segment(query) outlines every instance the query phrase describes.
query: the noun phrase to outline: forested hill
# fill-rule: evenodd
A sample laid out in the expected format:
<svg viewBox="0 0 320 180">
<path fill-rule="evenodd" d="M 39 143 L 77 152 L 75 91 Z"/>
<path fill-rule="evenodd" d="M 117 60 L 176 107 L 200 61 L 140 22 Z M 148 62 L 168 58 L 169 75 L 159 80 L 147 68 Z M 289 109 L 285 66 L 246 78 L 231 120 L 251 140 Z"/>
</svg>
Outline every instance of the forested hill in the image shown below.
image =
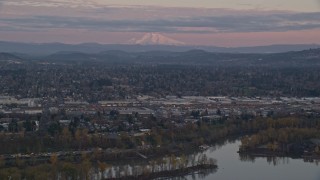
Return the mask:
<svg viewBox="0 0 320 180">
<path fill-rule="evenodd" d="M 61 51 L 76 51 L 86 53 L 98 53 L 102 51 L 111 50 L 120 50 L 128 52 L 136 52 L 159 51 L 166 51 L 183 52 L 188 51 L 194 49 L 199 49 L 211 52 L 238 53 L 280 53 L 290 51 L 300 51 L 306 49 L 316 48 L 320 48 L 320 45 L 316 44 L 288 44 L 270 45 L 264 46 L 242 47 L 229 47 L 207 46 L 201 46 L 183 45 L 179 46 L 171 45 L 150 45 L 128 44 L 108 44 L 90 43 L 74 44 L 52 43 L 32 43 L 12 42 L 0 41 L 0 48 L 1 52 L 18 53 L 44 55 L 52 54 Z"/>
<path fill-rule="evenodd" d="M 22 59 L 12 54 L 8 53 L 0 53 L 0 61 L 13 60 L 20 60 Z"/>
<path fill-rule="evenodd" d="M 151 64 L 182 64 L 205 65 L 228 66 L 299 66 L 320 66 L 320 49 L 308 49 L 310 50 L 288 52 L 284 53 L 262 54 L 224 53 L 216 53 L 199 50 L 193 50 L 182 52 L 159 51 L 137 52 L 113 51 L 105 51 L 97 53 L 69 52 L 59 52 L 48 56 L 34 57 L 26 55 L 19 57 L 20 56 L 7 53 L 0 53 L 0 60 L 17 60 L 21 61 L 23 59 L 32 60 L 32 62 L 64 63 L 117 63 Z"/>
<path fill-rule="evenodd" d="M 284 53 L 264 54 L 253 54 L 231 53 L 214 53 L 201 50 L 192 50 L 184 52 L 155 51 L 135 53 L 131 53 L 122 51 L 106 51 L 99 53 L 91 54 L 76 52 L 68 52 L 56 53 L 40 59 L 53 62 L 98 62 L 121 63 L 145 63 L 168 64 L 200 64 L 225 66 L 297 66 L 316 66 L 320 65 L 320 49 L 311 49 L 309 50 L 288 52 Z"/>
</svg>

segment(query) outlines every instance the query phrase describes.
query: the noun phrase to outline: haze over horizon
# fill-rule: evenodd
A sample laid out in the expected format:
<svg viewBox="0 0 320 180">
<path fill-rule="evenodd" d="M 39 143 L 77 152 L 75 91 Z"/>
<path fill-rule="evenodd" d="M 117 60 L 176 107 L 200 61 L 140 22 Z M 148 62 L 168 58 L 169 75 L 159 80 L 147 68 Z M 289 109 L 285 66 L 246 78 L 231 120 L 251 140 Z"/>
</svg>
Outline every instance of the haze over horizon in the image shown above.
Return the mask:
<svg viewBox="0 0 320 180">
<path fill-rule="evenodd" d="M 231 47 L 240 46 L 255 46 L 275 44 L 320 44 L 320 0 L 306 0 L 302 2 L 298 0 L 293 0 L 289 2 L 282 0 L 258 0 L 242 0 L 235 2 L 228 0 L 202 0 L 201 2 L 193 0 L 176 1 L 160 0 L 149 1 L 143 0 L 131 1 L 117 0 L 71 0 L 5 0 L 0 2 L 0 41 L 35 42 L 42 43 L 46 42 L 77 43 L 92 42 L 106 44 L 125 44 L 134 38 L 141 38 L 145 33 L 156 32 L 169 38 L 186 43 L 188 45 L 207 45 Z"/>
</svg>

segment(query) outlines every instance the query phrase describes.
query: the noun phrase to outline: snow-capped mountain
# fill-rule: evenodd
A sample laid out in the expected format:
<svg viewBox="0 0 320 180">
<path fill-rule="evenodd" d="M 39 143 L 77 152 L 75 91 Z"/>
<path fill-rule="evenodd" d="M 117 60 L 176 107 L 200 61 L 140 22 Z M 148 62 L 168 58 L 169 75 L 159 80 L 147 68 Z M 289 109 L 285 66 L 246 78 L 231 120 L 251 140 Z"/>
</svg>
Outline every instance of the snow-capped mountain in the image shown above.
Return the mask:
<svg viewBox="0 0 320 180">
<path fill-rule="evenodd" d="M 135 39 L 135 38 L 130 40 L 129 43 L 130 44 L 151 45 L 169 45 L 180 46 L 185 45 L 185 43 L 171 38 L 165 36 L 158 33 L 148 33 L 143 36 L 143 37 L 139 39 Z"/>
</svg>

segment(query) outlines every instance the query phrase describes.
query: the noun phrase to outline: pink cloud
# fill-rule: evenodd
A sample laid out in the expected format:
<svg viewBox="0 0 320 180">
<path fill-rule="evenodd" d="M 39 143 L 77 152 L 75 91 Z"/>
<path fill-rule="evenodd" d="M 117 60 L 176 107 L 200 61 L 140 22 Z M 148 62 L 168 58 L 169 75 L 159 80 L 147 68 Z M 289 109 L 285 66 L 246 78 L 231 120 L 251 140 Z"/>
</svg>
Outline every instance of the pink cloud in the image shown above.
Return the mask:
<svg viewBox="0 0 320 180">
<path fill-rule="evenodd" d="M 245 46 L 270 45 L 271 44 L 308 44 L 313 43 L 320 44 L 320 29 L 316 29 L 314 30 L 279 32 L 267 32 L 245 33 L 229 33 L 207 34 L 164 34 L 170 37 L 187 43 L 191 45 L 209 45 L 230 47 Z M 96 32 L 83 30 L 65 29 L 56 29 L 44 32 L 4 32 L 0 33 L 0 39 L 10 41 L 37 42 L 57 42 L 72 43 L 95 42 L 106 44 L 125 43 L 133 37 L 139 37 L 143 35 L 143 33 L 122 32 Z"/>
<path fill-rule="evenodd" d="M 106 44 L 121 43 L 127 42 L 130 39 L 135 36 L 140 35 L 140 33 L 113 32 L 91 31 L 84 30 L 78 29 L 80 30 L 70 29 L 50 29 L 52 30 L 37 32 L 0 32 L 0 40 L 7 41 L 30 42 L 42 43 L 45 42 L 58 42 L 74 44 L 86 42 L 94 42 Z"/>
<path fill-rule="evenodd" d="M 184 41 L 190 44 L 215 45 L 228 47 L 245 46 L 269 45 L 272 44 L 307 44 L 311 43 L 320 44 L 320 29 L 315 29 L 313 30 L 292 31 L 282 32 L 261 32 L 239 33 L 229 33 L 207 34 L 175 34 L 174 38 L 175 37 Z"/>
</svg>

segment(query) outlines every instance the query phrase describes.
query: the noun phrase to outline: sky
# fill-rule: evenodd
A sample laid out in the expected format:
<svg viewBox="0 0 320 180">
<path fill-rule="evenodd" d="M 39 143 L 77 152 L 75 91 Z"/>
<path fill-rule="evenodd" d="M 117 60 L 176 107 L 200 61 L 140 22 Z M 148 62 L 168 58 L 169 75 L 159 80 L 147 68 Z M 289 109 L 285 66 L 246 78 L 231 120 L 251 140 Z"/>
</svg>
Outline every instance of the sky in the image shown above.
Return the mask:
<svg viewBox="0 0 320 180">
<path fill-rule="evenodd" d="M 78 0 L 0 0 L 0 41 L 36 42 L 38 43 L 57 42 L 73 44 L 91 42 L 106 44 L 126 44 L 133 38 L 138 38 L 149 32 L 156 32 L 191 45 L 207 45 L 231 47 L 242 46 L 254 46 L 276 44 L 320 44 L 320 0 L 203 0 Z"/>
</svg>

